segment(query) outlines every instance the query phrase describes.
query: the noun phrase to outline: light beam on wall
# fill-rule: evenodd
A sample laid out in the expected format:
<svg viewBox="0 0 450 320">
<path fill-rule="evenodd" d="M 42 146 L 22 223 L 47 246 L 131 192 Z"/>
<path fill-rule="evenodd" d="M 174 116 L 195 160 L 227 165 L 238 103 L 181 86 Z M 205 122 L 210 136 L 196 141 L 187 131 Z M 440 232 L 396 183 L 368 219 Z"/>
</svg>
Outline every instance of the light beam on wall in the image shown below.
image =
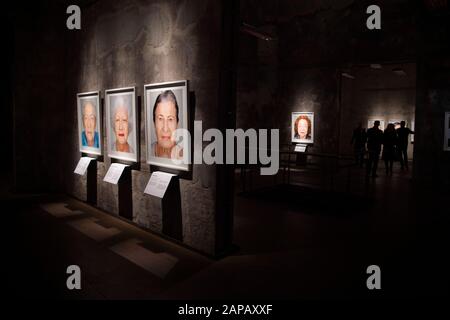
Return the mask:
<svg viewBox="0 0 450 320">
<path fill-rule="evenodd" d="M 405 69 L 399 68 L 395 68 L 391 70 L 393 71 L 392 72 L 397 75 L 400 76 L 405 76 L 407 75 L 405 71 L 403 70 Z"/>
<path fill-rule="evenodd" d="M 352 75 L 346 72 L 343 72 L 341 73 L 343 77 L 350 79 L 355 79 L 355 76 Z"/>
<path fill-rule="evenodd" d="M 273 41 L 277 39 L 265 32 L 263 32 L 259 30 L 255 27 L 245 23 L 242 23 L 241 27 L 240 28 L 241 32 L 254 36 L 262 40 L 267 41 Z"/>
</svg>

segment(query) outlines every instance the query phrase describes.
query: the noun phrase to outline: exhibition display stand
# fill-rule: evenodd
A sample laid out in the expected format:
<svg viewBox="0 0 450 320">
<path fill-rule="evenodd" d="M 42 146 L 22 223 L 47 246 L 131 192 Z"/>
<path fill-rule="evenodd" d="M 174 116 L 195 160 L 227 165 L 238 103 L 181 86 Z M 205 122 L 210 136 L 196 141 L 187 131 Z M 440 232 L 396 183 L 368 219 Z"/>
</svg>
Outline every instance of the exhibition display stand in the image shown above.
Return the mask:
<svg viewBox="0 0 450 320">
<path fill-rule="evenodd" d="M 96 205 L 97 201 L 97 159 L 89 157 L 81 157 L 74 171 L 77 174 L 81 176 L 86 176 L 86 202 L 92 205 Z"/>
<path fill-rule="evenodd" d="M 132 192 L 131 166 L 119 163 L 112 163 L 107 173 L 104 178 L 104 181 L 112 184 L 117 185 L 118 191 L 118 206 L 119 216 L 120 216 L 129 220 L 133 220 Z"/>
<path fill-rule="evenodd" d="M 159 171 L 157 171 L 152 173 L 149 181 L 145 189 L 144 193 L 160 199 L 162 211 L 162 233 L 165 235 L 177 240 L 182 241 L 182 221 L 181 196 L 179 178 L 177 175 Z"/>
</svg>

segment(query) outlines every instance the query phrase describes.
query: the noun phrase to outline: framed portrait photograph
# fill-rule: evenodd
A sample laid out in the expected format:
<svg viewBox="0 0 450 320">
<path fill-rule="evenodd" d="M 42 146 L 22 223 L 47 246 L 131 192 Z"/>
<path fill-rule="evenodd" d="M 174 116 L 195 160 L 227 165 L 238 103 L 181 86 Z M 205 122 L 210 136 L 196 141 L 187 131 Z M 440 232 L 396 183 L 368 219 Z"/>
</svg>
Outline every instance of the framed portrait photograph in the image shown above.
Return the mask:
<svg viewBox="0 0 450 320">
<path fill-rule="evenodd" d="M 138 143 L 137 141 L 138 137 L 137 132 L 139 129 L 139 125 L 137 122 L 137 117 L 135 87 L 130 87 L 126 88 L 105 90 L 106 120 L 108 148 L 108 156 L 116 159 L 134 162 L 138 162 Z"/>
<path fill-rule="evenodd" d="M 394 119 L 396 120 L 390 120 L 389 119 L 388 124 L 394 124 L 395 129 L 399 129 L 401 126 L 401 121 L 405 121 L 405 127 L 408 127 L 408 121 L 404 120 L 398 120 Z"/>
<path fill-rule="evenodd" d="M 314 112 L 293 112 L 291 120 L 291 140 L 293 143 L 314 144 Z"/>
<path fill-rule="evenodd" d="M 181 80 L 179 81 L 144 85 L 145 116 L 147 164 L 178 170 L 187 171 L 191 170 L 189 164 L 191 159 L 190 140 L 188 117 L 188 80 Z"/>
<path fill-rule="evenodd" d="M 79 140 L 80 152 L 95 155 L 102 155 L 102 143 L 101 139 L 102 135 L 101 130 L 101 123 L 100 94 L 98 90 L 94 92 L 78 93 L 77 96 L 77 109 Z"/>
<path fill-rule="evenodd" d="M 445 114 L 444 133 L 445 138 L 444 141 L 444 151 L 450 151 L 450 112 L 446 112 Z"/>
<path fill-rule="evenodd" d="M 385 121 L 383 120 L 377 119 L 376 118 L 368 120 L 367 129 L 369 129 L 373 127 L 374 126 L 374 122 L 376 121 L 380 121 L 380 124 L 379 129 L 384 131 L 385 129 Z"/>
</svg>

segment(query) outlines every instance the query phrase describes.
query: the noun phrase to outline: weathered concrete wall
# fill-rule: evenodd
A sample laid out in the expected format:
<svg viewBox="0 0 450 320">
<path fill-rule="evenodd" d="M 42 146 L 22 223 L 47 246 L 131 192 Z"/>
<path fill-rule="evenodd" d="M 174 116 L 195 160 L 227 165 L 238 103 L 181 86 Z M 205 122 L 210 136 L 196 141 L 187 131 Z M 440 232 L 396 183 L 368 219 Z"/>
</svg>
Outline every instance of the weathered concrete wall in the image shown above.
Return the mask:
<svg viewBox="0 0 450 320">
<path fill-rule="evenodd" d="M 7 138 L 3 140 L 2 153 L 3 155 L 0 160 L 0 174 L 4 180 L 9 182 L 8 185 L 12 185 L 13 171 L 13 162 L 14 151 L 13 130 L 13 108 L 13 73 L 14 75 L 13 65 L 11 62 L 14 58 L 15 47 L 14 42 L 14 27 L 15 20 L 12 14 L 4 14 L 1 22 L 0 23 L 0 32 L 4 43 L 4 47 L 3 51 L 4 57 L 0 63 L 4 74 L 0 81 L 0 90 L 1 94 L 0 103 L 0 111 L 4 118 L 10 120 L 3 123 L 3 131 Z M 8 6 L 4 9 L 8 10 Z"/>
<path fill-rule="evenodd" d="M 190 80 L 190 90 L 194 92 L 196 97 L 195 120 L 202 120 L 204 130 L 217 126 L 217 110 L 218 106 L 220 41 L 221 33 L 221 1 L 196 1 L 184 0 L 162 1 L 137 1 L 100 1 L 83 11 L 83 21 L 82 30 L 69 35 L 68 61 L 66 106 L 67 110 L 66 121 L 66 152 L 65 183 L 67 192 L 81 199 L 86 199 L 86 180 L 71 173 L 79 158 L 76 115 L 76 93 L 95 90 L 102 90 L 121 87 L 136 86 L 141 105 L 141 119 L 144 119 L 143 96 L 143 84 L 186 79 Z M 183 243 L 208 254 L 215 254 L 216 166 L 194 165 L 192 180 L 181 180 L 182 217 L 183 221 Z M 162 228 L 161 205 L 160 201 L 142 193 L 150 176 L 149 166 L 145 162 L 145 152 L 140 153 L 140 170 L 132 170 L 133 221 L 142 226 L 156 232 L 161 232 Z M 98 163 L 98 207 L 118 215 L 118 202 L 117 187 L 102 181 L 112 161 L 106 155 L 103 162 Z M 145 150 L 145 123 L 141 120 L 140 133 L 141 150 Z M 107 146 L 106 129 L 103 125 L 103 144 Z"/>
<path fill-rule="evenodd" d="M 51 6 L 45 2 L 26 5 L 17 3 L 10 9 L 14 26 L 13 104 L 14 186 L 17 191 L 31 191 L 36 192 L 60 190 L 62 184 L 61 153 L 64 110 L 63 106 L 64 96 L 64 87 L 60 84 L 64 83 L 64 57 L 65 53 L 63 40 L 65 15 L 58 15 L 59 6 Z"/>
<path fill-rule="evenodd" d="M 443 190 L 448 193 L 450 189 L 450 152 L 443 152 L 444 138 L 444 113 L 450 111 L 450 41 L 450 9 L 447 4 L 446 10 L 428 11 L 421 11 L 419 15 L 418 46 L 419 50 L 417 68 L 417 81 L 416 132 L 414 178 L 419 185 Z"/>
<path fill-rule="evenodd" d="M 308 151 L 323 153 L 349 153 L 349 137 L 357 118 L 366 116 L 354 112 L 357 106 L 347 103 L 339 105 L 340 93 L 340 72 L 357 64 L 365 64 L 378 62 L 409 59 L 415 56 L 415 8 L 406 1 L 381 1 L 383 23 L 381 31 L 369 31 L 366 27 L 366 9 L 372 3 L 368 1 L 341 0 L 337 1 L 276 1 L 257 1 L 247 0 L 242 3 L 242 15 L 244 20 L 275 36 L 278 41 L 266 42 L 242 33 L 239 70 L 238 75 L 238 126 L 245 128 L 280 128 L 280 144 L 290 144 L 290 131 L 291 111 L 315 112 L 315 143 Z M 391 90 L 386 96 L 384 92 L 373 93 L 356 92 L 364 86 L 376 85 L 376 79 L 369 79 L 366 84 L 360 82 L 364 74 L 355 81 L 360 87 L 354 93 L 362 99 L 356 102 L 368 104 L 362 98 L 372 100 L 370 104 L 384 103 L 383 99 L 389 100 L 386 110 L 398 102 L 401 105 L 386 113 L 386 117 L 406 115 L 409 119 L 414 112 L 414 94 L 413 89 L 395 93 Z M 397 84 L 387 85 L 390 89 L 403 87 L 402 80 Z M 380 110 L 368 108 L 367 114 Z"/>
<path fill-rule="evenodd" d="M 417 118 L 415 144 L 416 142 L 415 156 L 414 177 L 420 185 L 430 186 L 437 189 L 442 188 L 448 192 L 450 189 L 450 152 L 443 150 L 444 142 L 445 112 L 450 112 L 450 60 L 447 58 L 436 58 L 420 62 L 418 70 L 420 88 L 417 93 L 417 101 L 416 120 Z"/>
</svg>

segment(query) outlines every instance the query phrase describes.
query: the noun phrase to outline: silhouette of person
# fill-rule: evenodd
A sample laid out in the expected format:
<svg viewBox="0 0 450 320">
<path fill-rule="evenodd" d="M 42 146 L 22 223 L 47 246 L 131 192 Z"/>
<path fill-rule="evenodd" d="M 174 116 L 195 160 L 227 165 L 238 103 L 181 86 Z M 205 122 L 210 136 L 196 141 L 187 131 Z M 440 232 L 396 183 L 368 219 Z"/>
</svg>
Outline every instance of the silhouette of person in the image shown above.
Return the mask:
<svg viewBox="0 0 450 320">
<path fill-rule="evenodd" d="M 367 138 L 366 135 L 366 130 L 362 127 L 362 123 L 359 123 L 358 128 L 354 129 L 352 137 L 351 142 L 354 148 L 354 152 L 355 160 L 357 165 L 363 166 L 365 150 L 365 146 Z"/>
<path fill-rule="evenodd" d="M 396 148 L 398 141 L 397 132 L 396 134 L 395 125 L 391 123 L 386 129 L 383 134 L 383 158 L 385 163 L 386 175 L 392 175 L 393 169 L 393 164 L 395 156 Z"/>
<path fill-rule="evenodd" d="M 409 134 L 414 134 L 414 132 L 408 128 L 405 127 L 406 124 L 405 121 L 401 121 L 400 126 L 400 128 L 396 130 L 397 132 L 398 140 L 398 144 L 400 156 L 401 169 L 404 170 L 405 168 L 409 171 L 408 162 L 408 158 L 407 154 L 408 148 L 408 142 Z"/>
<path fill-rule="evenodd" d="M 379 158 L 381 150 L 381 146 L 383 142 L 383 131 L 379 130 L 380 122 L 378 120 L 374 122 L 374 126 L 367 131 L 367 147 L 369 155 L 367 163 L 366 177 L 372 174 L 372 177 L 377 177 L 377 171 Z"/>
</svg>

